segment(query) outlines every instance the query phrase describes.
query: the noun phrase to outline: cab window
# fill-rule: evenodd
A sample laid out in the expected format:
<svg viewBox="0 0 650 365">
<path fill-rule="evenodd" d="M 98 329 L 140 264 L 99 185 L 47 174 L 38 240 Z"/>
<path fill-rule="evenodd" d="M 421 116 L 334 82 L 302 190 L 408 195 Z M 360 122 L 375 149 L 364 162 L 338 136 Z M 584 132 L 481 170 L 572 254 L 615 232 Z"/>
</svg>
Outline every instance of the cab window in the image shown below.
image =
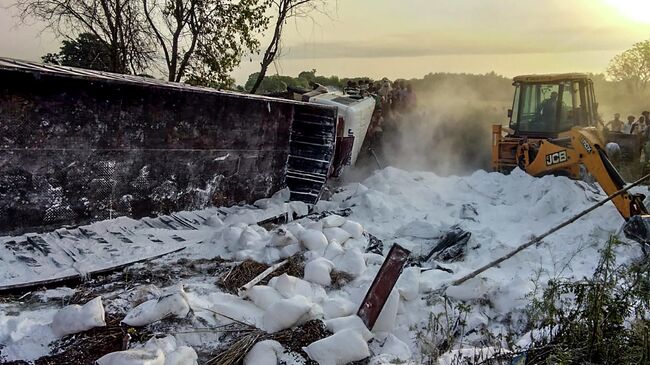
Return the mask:
<svg viewBox="0 0 650 365">
<path fill-rule="evenodd" d="M 560 110 L 559 119 L 558 132 L 561 132 L 569 130 L 573 127 L 579 125 L 580 117 L 580 111 L 578 106 L 579 94 L 579 86 L 577 82 L 565 82 L 560 85 L 561 95 L 561 99 L 559 105 Z"/>
<path fill-rule="evenodd" d="M 560 92 L 560 85 L 556 84 L 530 84 L 526 85 L 521 85 L 521 106 L 518 117 L 518 131 L 525 132 L 551 133 L 556 131 L 556 125 L 558 109 L 558 100 Z"/>
</svg>

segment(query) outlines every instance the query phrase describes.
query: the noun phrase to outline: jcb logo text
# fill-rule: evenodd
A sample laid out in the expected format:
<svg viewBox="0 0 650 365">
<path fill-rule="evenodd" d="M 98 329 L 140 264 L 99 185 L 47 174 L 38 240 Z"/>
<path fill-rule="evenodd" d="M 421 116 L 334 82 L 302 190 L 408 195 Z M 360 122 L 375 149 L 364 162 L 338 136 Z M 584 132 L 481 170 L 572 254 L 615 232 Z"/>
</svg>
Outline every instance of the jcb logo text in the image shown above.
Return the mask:
<svg viewBox="0 0 650 365">
<path fill-rule="evenodd" d="M 569 159 L 568 158 L 566 150 L 562 150 L 564 151 L 561 151 L 546 155 L 546 165 L 549 166 L 565 162 Z"/>
</svg>

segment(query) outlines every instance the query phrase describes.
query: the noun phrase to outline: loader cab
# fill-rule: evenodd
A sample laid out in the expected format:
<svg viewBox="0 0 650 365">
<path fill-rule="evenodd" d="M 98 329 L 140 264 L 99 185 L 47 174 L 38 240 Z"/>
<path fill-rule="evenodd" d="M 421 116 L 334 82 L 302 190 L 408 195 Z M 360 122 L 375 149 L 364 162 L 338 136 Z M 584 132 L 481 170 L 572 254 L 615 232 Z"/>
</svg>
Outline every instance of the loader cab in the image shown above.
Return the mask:
<svg viewBox="0 0 650 365">
<path fill-rule="evenodd" d="M 527 75 L 514 78 L 515 91 L 512 109 L 508 113 L 510 120 L 510 129 L 514 131 L 514 136 L 520 137 L 547 138 L 555 138 L 560 133 L 568 131 L 574 127 L 596 126 L 597 120 L 597 107 L 593 90 L 593 83 L 586 74 L 557 74 L 553 75 Z"/>
</svg>

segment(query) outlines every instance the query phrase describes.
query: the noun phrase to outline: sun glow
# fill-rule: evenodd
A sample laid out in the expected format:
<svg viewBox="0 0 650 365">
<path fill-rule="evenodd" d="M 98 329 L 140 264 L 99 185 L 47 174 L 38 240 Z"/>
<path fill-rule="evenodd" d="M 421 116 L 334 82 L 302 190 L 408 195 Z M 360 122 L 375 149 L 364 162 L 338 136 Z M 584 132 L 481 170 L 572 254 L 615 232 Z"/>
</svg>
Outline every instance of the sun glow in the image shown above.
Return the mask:
<svg viewBox="0 0 650 365">
<path fill-rule="evenodd" d="M 631 20 L 641 23 L 650 24 L 650 0 L 604 0 L 606 4 L 617 10 L 621 15 L 626 17 Z"/>
</svg>

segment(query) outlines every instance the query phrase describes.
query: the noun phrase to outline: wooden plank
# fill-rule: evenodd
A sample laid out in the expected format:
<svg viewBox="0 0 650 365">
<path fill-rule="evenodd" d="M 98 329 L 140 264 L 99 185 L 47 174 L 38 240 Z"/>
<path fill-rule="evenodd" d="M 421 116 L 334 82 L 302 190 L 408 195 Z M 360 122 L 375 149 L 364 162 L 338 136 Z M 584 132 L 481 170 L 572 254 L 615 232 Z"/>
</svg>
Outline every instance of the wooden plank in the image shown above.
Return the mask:
<svg viewBox="0 0 650 365">
<path fill-rule="evenodd" d="M 400 275 L 405 264 L 410 254 L 410 251 L 395 243 L 390 250 L 380 269 L 374 279 L 359 309 L 357 314 L 363 321 L 368 329 L 372 329 Z"/>
</svg>

